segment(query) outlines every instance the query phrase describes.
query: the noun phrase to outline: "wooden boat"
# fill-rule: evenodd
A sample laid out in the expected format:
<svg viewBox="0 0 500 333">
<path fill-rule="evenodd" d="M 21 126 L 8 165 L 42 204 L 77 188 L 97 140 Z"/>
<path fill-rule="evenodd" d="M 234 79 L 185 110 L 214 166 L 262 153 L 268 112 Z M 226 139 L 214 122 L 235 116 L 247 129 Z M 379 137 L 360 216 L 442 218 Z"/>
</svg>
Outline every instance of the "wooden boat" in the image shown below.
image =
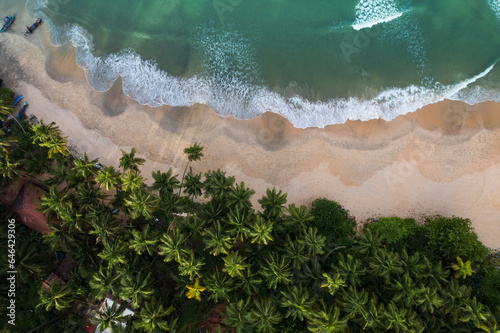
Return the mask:
<svg viewBox="0 0 500 333">
<path fill-rule="evenodd" d="M 37 18 L 37 20 L 29 27 L 26 26 L 27 29 L 24 35 L 27 36 L 31 33 L 41 24 L 42 20 L 41 18 Z"/>
<path fill-rule="evenodd" d="M 5 32 L 12 24 L 15 18 L 15 15 L 11 15 L 13 16 L 7 17 L 3 20 L 6 22 L 0 30 L 0 33 Z"/>
</svg>

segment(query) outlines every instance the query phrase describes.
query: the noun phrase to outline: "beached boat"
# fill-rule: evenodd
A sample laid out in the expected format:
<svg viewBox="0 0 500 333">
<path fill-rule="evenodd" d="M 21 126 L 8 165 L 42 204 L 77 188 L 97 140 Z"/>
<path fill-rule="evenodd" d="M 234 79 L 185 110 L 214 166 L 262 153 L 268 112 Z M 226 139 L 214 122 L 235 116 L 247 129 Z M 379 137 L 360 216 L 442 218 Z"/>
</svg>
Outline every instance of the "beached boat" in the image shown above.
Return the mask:
<svg viewBox="0 0 500 333">
<path fill-rule="evenodd" d="M 16 118 L 21 119 L 23 119 L 25 117 L 25 113 L 27 108 L 29 105 L 29 104 L 25 102 L 23 106 L 19 112 Z"/>
<path fill-rule="evenodd" d="M 14 108 L 23 97 L 23 95 L 19 95 L 21 96 L 18 96 L 11 107 L 12 108 Z"/>
<path fill-rule="evenodd" d="M 27 29 L 25 33 L 23 34 L 26 36 L 31 33 L 41 24 L 42 20 L 41 18 L 38 18 L 30 27 L 26 26 Z"/>
<path fill-rule="evenodd" d="M 3 26 L 0 31 L 0 33 L 5 32 L 12 24 L 15 18 L 15 15 L 11 15 L 13 16 L 7 17 L 3 20 L 6 22 Z"/>
</svg>

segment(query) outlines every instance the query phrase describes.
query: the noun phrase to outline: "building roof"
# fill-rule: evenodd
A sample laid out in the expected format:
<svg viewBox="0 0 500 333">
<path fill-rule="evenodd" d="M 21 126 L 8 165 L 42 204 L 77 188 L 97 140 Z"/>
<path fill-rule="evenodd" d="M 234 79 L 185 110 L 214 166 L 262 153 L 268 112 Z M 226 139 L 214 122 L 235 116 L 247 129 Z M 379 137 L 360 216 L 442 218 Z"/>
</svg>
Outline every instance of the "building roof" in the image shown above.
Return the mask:
<svg viewBox="0 0 500 333">
<path fill-rule="evenodd" d="M 74 260 L 67 255 L 66 256 L 61 262 L 54 273 L 58 276 L 64 281 L 68 281 L 70 277 L 73 270 L 77 268 L 78 264 L 78 262 Z"/>
<path fill-rule="evenodd" d="M 39 207 L 38 200 L 46 192 L 36 185 L 27 182 L 23 185 L 14 202 L 14 207 L 17 213 L 20 217 L 23 224 L 30 228 L 43 234 L 49 233 L 50 229 L 47 222 L 47 219 L 42 212 L 35 210 Z"/>
<path fill-rule="evenodd" d="M 44 281 L 41 288 L 47 291 L 49 290 L 52 283 L 56 282 L 62 284 L 60 285 L 64 285 L 66 283 L 62 279 L 55 274 L 53 273 L 51 273 L 48 278 Z"/>
</svg>

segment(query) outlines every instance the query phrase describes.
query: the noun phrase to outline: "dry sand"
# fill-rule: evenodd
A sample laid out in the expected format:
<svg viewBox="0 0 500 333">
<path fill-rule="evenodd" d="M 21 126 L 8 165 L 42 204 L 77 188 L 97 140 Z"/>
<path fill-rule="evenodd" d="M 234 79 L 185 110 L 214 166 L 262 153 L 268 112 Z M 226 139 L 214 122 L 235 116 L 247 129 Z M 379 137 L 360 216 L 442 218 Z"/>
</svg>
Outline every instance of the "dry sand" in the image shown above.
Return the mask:
<svg viewBox="0 0 500 333">
<path fill-rule="evenodd" d="M 203 161 L 191 163 L 194 172 L 220 168 L 255 190 L 254 202 L 264 194 L 266 189 L 274 187 L 288 193 L 288 202 L 309 205 L 314 198 L 323 197 L 342 203 L 360 223 L 369 218 L 382 216 L 421 217 L 437 214 L 470 218 L 479 237 L 489 247 L 500 248 L 500 105 L 491 102 L 470 106 L 463 103 L 447 101 L 432 105 L 389 122 L 378 120 L 364 122 L 356 121 L 324 128 L 296 129 L 286 119 L 274 114 L 265 114 L 257 119 L 245 121 L 219 117 L 208 106 L 196 105 L 190 108 L 151 108 L 142 106 L 124 95 L 119 80 L 107 93 L 98 93 L 91 90 L 86 83 L 83 70 L 75 65 L 75 56 L 73 47 L 53 48 L 50 44 L 46 33 L 38 32 L 28 40 L 12 32 L 3 35 L 0 44 L 0 76 L 30 103 L 28 114 L 33 114 L 47 122 L 55 121 L 65 135 L 69 136 L 70 145 L 94 158 L 99 157 L 102 164 L 117 166 L 121 151 L 136 147 L 147 162 L 142 169 L 146 175 L 155 170 L 164 171 L 171 167 L 180 174 L 187 160 L 182 150 L 198 141 L 205 147 Z"/>
</svg>

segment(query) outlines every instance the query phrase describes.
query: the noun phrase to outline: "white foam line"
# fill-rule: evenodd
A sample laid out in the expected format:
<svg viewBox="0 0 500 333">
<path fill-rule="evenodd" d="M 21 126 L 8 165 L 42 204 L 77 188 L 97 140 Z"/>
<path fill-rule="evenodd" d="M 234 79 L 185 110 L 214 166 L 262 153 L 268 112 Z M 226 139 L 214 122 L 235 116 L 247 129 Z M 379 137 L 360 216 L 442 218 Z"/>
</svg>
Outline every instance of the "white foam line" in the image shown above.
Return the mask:
<svg viewBox="0 0 500 333">
<path fill-rule="evenodd" d="M 354 24 L 352 26 L 354 30 L 361 30 L 366 28 L 370 28 L 374 26 L 382 23 L 386 23 L 396 19 L 400 17 L 404 14 L 404 12 L 400 12 L 393 15 L 381 19 L 365 22 Z"/>
</svg>

